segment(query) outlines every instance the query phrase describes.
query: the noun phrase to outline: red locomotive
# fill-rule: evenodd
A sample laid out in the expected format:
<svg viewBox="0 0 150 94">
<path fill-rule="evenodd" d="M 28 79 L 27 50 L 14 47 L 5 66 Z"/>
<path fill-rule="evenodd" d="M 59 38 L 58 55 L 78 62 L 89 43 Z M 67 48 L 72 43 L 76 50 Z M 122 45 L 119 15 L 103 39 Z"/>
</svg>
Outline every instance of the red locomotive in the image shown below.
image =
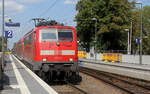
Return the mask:
<svg viewBox="0 0 150 94">
<path fill-rule="evenodd" d="M 17 56 L 21 58 L 29 64 L 33 71 L 38 72 L 38 73 L 42 78 L 46 80 L 47 79 L 51 80 L 58 79 L 72 79 L 81 78 L 79 75 L 78 60 L 77 51 L 78 53 L 76 30 L 74 27 L 64 26 L 60 26 L 54 25 L 56 26 L 43 26 L 37 27 L 29 32 L 25 35 L 24 35 L 23 39 L 18 42 L 14 47 L 14 50 Z"/>
</svg>

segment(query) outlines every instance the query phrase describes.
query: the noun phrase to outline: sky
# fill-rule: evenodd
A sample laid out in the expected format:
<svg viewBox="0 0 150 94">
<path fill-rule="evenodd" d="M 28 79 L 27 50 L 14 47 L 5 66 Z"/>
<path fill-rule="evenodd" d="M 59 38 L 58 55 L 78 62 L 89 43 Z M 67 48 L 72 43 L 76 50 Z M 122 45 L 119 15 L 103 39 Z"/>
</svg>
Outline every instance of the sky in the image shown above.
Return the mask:
<svg viewBox="0 0 150 94">
<path fill-rule="evenodd" d="M 53 20 L 55 20 L 59 22 L 63 22 L 65 25 L 74 26 L 77 24 L 74 22 L 74 18 L 77 13 L 76 8 L 75 9 L 77 2 L 80 0 L 4 0 L 5 2 L 5 21 L 8 21 L 8 19 L 12 19 L 13 22 L 17 22 L 21 23 L 21 27 L 13 28 L 11 28 L 5 27 L 5 30 L 13 30 L 13 38 L 12 38 L 8 40 L 9 48 L 12 48 L 14 42 L 16 42 L 26 33 L 33 28 L 34 28 L 34 24 L 32 20 L 30 19 L 35 18 L 43 18 Z M 133 0 L 135 1 L 144 3 L 142 4 L 144 5 L 150 5 L 150 0 Z M 2 8 L 2 0 L 0 0 L 0 29 L 1 31 L 2 18 L 1 20 Z"/>
</svg>

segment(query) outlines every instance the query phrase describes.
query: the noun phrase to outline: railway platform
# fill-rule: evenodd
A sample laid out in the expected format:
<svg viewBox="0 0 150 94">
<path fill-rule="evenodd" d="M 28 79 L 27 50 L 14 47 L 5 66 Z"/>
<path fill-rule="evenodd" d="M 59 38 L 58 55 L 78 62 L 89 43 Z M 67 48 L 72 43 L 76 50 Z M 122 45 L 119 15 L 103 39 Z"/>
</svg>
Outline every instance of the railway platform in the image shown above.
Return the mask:
<svg viewBox="0 0 150 94">
<path fill-rule="evenodd" d="M 0 94 L 59 94 L 54 90 L 46 83 L 42 80 L 35 74 L 29 69 L 21 62 L 14 56 L 12 55 L 8 55 L 5 57 L 6 61 L 6 65 L 4 71 L 3 86 L 3 90 L 0 91 Z"/>
<path fill-rule="evenodd" d="M 137 79 L 143 80 L 150 81 L 150 65 L 133 64 L 131 63 L 120 63 L 104 62 L 99 60 L 89 59 L 80 59 L 80 66 L 83 67 L 84 67 L 97 70 L 107 72 L 116 74 L 124 76 L 131 77 Z"/>
</svg>

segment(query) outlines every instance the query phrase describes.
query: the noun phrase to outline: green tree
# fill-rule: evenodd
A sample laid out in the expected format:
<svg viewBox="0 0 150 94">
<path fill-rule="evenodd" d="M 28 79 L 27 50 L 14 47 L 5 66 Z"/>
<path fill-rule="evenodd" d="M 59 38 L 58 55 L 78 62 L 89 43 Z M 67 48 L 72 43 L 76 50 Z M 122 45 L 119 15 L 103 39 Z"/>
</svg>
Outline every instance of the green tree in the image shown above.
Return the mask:
<svg viewBox="0 0 150 94">
<path fill-rule="evenodd" d="M 78 36 L 80 40 L 81 41 L 82 41 L 85 47 L 90 48 L 90 45 L 92 45 L 94 40 L 95 34 L 95 30 L 94 32 L 95 26 L 94 28 L 95 21 L 92 21 L 92 18 L 96 18 L 97 20 L 97 30 L 96 35 L 97 39 L 96 41 L 97 47 L 98 49 L 113 50 L 121 50 L 126 49 L 127 43 L 127 33 L 123 31 L 125 30 L 123 29 L 129 28 L 130 19 L 129 19 L 131 15 L 131 4 L 127 1 L 129 0 L 80 0 L 77 5 L 76 10 L 77 8 L 78 13 L 76 16 L 77 24 Z"/>
<path fill-rule="evenodd" d="M 78 37 L 80 41 L 81 42 L 83 47 L 89 49 L 90 45 L 90 44 L 93 40 L 93 36 L 95 35 L 94 28 L 94 21 L 92 21 L 92 17 L 94 17 L 93 14 L 93 10 L 94 2 L 91 0 L 80 0 L 77 5 L 76 8 L 78 12 L 77 16 L 76 17 L 77 25 Z"/>
</svg>

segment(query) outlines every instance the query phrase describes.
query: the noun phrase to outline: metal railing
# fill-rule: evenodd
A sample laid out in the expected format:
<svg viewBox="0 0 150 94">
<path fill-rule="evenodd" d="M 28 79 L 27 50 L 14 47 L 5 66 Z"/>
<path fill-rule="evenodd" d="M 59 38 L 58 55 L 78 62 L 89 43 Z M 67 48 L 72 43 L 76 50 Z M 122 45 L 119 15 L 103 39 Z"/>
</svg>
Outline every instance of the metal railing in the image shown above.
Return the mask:
<svg viewBox="0 0 150 94">
<path fill-rule="evenodd" d="M 98 50 L 95 52 L 100 53 L 118 53 L 127 54 L 127 50 Z"/>
</svg>

